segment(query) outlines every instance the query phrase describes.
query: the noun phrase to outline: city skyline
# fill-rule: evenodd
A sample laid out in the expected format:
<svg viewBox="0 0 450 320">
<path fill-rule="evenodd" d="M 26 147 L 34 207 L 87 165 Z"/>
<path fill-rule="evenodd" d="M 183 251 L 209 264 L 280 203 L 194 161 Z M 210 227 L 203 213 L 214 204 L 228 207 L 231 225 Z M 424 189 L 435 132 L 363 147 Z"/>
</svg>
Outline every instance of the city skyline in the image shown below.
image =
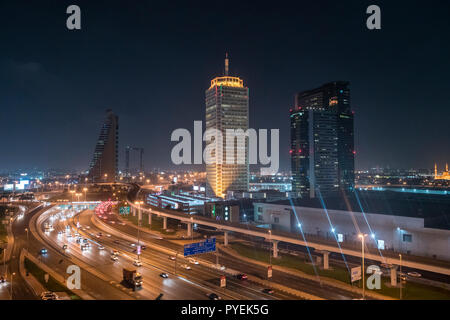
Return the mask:
<svg viewBox="0 0 450 320">
<path fill-rule="evenodd" d="M 120 6 L 113 1 L 105 12 L 95 4 L 83 6 L 87 13 L 80 33 L 71 33 L 57 25 L 65 19 L 58 14 L 65 7 L 28 4 L 38 15 L 25 12 L 19 26 L 13 19 L 18 13 L 19 5 L 7 4 L 2 12 L 10 12 L 1 21 L 15 30 L 16 36 L 5 35 L 5 49 L 0 55 L 0 83 L 5 89 L 0 101 L 2 105 L 1 118 L 8 118 L 3 130 L 16 138 L 3 141 L 9 151 L 1 157 L 0 166 L 8 170 L 31 167 L 87 170 L 92 146 L 105 109 L 112 108 L 121 118 L 121 139 L 119 149 L 119 169 L 124 167 L 125 145 L 139 145 L 147 150 L 158 149 L 158 153 L 146 153 L 145 168 L 180 169 L 170 163 L 170 132 L 177 128 L 189 128 L 193 120 L 203 120 L 203 93 L 212 74 L 221 74 L 223 54 L 228 51 L 233 60 L 232 71 L 244 78 L 250 89 L 250 128 L 280 128 L 280 171 L 290 170 L 289 122 L 287 118 L 295 93 L 313 88 L 330 81 L 343 80 L 350 82 L 355 113 L 355 168 L 362 169 L 378 166 L 405 168 L 433 168 L 435 162 L 444 164 L 450 157 L 448 148 L 442 148 L 450 135 L 445 93 L 447 66 L 444 61 L 450 51 L 447 43 L 439 43 L 438 37 L 427 38 L 433 28 L 449 28 L 447 20 L 438 19 L 444 10 L 412 6 L 407 19 L 397 5 L 385 4 L 384 29 L 371 34 L 364 27 L 364 5 L 349 5 L 354 9 L 347 11 L 330 2 L 328 11 L 320 11 L 318 4 L 301 5 L 300 17 L 308 22 L 305 11 L 319 17 L 308 27 L 281 20 L 263 8 L 257 15 L 236 14 L 230 21 L 232 30 L 265 19 L 263 40 L 259 30 L 247 26 L 243 35 L 231 38 L 226 28 L 218 26 L 208 30 L 208 19 L 194 9 L 187 11 L 199 19 L 195 25 L 181 15 L 182 7 L 172 11 L 167 7 L 156 8 L 143 3 L 125 13 L 119 11 Z M 436 15 L 433 22 L 416 29 L 415 38 L 402 40 L 402 32 L 413 26 L 414 17 Z M 211 48 L 202 51 L 201 40 L 206 31 L 223 35 L 224 42 L 214 42 Z M 167 12 L 177 21 L 172 27 L 155 15 L 156 9 Z M 323 34 L 324 40 L 317 49 L 303 46 Z M 375 49 L 386 46 L 395 52 L 393 61 L 386 61 L 386 53 Z M 37 23 L 44 16 L 49 24 L 33 30 L 29 27 Z M 422 107 L 432 103 L 434 112 L 422 116 Z M 189 43 L 179 39 L 177 31 L 192 35 Z M 71 144 L 71 152 L 61 152 L 59 145 Z M 122 37 L 116 37 L 118 28 L 126 24 Z M 183 100 L 181 104 L 168 97 L 176 89 L 176 100 Z M 411 77 L 420 75 L 425 81 L 410 81 Z M 167 114 L 178 114 L 176 118 L 168 122 Z M 226 19 L 217 7 L 212 7 L 222 19 Z M 14 41 L 17 36 L 25 39 L 20 45 Z M 428 43 L 427 50 L 421 49 L 420 41 Z M 332 48 L 341 48 L 339 52 L 325 53 Z M 25 148 L 14 148 L 16 139 Z M 342 19 L 331 16 L 331 12 L 338 12 Z M 252 38 L 252 45 L 248 48 L 246 38 Z M 101 19 L 95 27 L 91 19 Z M 287 7 L 281 11 L 291 17 Z M 40 50 L 30 50 L 34 44 Z M 113 18 L 121 18 L 113 25 Z M 58 47 L 59 55 L 52 53 Z M 52 40 L 59 38 L 57 46 Z M 34 157 L 26 156 L 30 151 Z"/>
<path fill-rule="evenodd" d="M 152 309 L 111 308 L 138 315 L 149 313 L 169 319 L 278 318 L 292 308 L 291 314 L 313 310 L 330 300 L 351 302 L 351 308 L 367 308 L 370 301 L 450 301 L 450 125 L 449 91 L 450 83 L 449 1 L 383 0 L 266 2 L 244 1 L 219 2 L 46 0 L 33 1 L 15 0 L 0 3 L 0 111 L 2 139 L 0 162 L 0 301 L 26 301 L 73 300 L 78 305 L 84 301 L 139 301 Z M 61 315 L 55 306 L 39 310 Z"/>
</svg>

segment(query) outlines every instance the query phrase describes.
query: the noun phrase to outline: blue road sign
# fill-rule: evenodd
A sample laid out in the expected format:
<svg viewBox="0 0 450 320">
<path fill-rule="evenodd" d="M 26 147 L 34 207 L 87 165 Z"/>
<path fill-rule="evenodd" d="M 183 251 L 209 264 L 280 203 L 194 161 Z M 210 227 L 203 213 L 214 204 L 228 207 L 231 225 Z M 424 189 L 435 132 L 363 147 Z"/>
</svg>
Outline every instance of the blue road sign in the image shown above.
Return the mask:
<svg viewBox="0 0 450 320">
<path fill-rule="evenodd" d="M 212 252 L 216 251 L 216 238 L 209 238 L 204 241 L 195 243 L 188 244 L 184 245 L 184 257 L 188 256 Z"/>
</svg>

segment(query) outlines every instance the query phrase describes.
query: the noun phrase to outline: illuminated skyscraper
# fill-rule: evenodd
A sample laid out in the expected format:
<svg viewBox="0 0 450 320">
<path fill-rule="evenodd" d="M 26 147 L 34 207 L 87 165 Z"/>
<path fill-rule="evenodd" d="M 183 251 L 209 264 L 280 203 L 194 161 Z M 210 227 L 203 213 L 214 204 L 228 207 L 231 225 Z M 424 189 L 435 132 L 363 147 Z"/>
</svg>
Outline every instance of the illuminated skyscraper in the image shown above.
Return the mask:
<svg viewBox="0 0 450 320">
<path fill-rule="evenodd" d="M 324 196 L 336 194 L 339 189 L 346 191 L 354 187 L 354 117 L 350 107 L 350 91 L 348 82 L 332 82 L 324 85 L 319 88 L 296 94 L 295 107 L 290 110 L 291 126 L 291 166 L 293 179 L 292 188 L 294 192 L 300 192 L 302 196 L 314 198 L 320 194 Z"/>
<path fill-rule="evenodd" d="M 108 108 L 106 118 L 102 126 L 98 140 L 95 149 L 93 159 L 90 164 L 88 177 L 91 182 L 115 182 L 118 171 L 118 117 Z"/>
<path fill-rule="evenodd" d="M 214 164 L 206 165 L 207 182 L 206 185 L 206 193 L 208 196 L 221 197 L 225 197 L 228 191 L 248 191 L 249 170 L 248 153 L 248 138 L 245 139 L 245 145 L 240 145 L 236 142 L 233 146 L 226 144 L 226 129 L 242 129 L 244 132 L 248 130 L 249 116 L 249 89 L 244 87 L 243 80 L 238 77 L 229 76 L 229 61 L 227 56 L 225 60 L 225 69 L 224 76 L 214 78 L 211 82 L 210 88 L 206 90 L 206 114 L 205 118 L 206 126 L 206 130 L 211 129 L 216 129 L 222 133 L 223 139 L 223 152 L 220 152 L 220 148 L 216 141 L 212 141 L 206 145 L 213 143 L 216 145 L 216 152 L 214 155 Z M 227 154 L 234 153 L 235 164 L 226 163 Z M 239 158 L 239 154 L 245 154 L 245 159 Z M 222 163 L 220 164 L 218 159 L 222 159 Z"/>
</svg>

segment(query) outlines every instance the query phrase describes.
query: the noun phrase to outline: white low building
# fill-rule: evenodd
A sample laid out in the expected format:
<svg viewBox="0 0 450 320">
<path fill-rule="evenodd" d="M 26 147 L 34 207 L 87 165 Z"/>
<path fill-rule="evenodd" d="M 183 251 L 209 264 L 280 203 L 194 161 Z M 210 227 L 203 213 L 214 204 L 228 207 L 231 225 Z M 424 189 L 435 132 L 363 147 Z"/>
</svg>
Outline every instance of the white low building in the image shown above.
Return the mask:
<svg viewBox="0 0 450 320">
<path fill-rule="evenodd" d="M 376 246 L 382 250 L 393 250 L 397 252 L 420 256 L 432 257 L 442 260 L 450 260 L 450 230 L 424 228 L 424 218 L 416 218 L 391 215 L 355 212 L 339 210 L 325 210 L 321 208 L 299 207 L 294 207 L 290 205 L 263 203 L 254 203 L 254 222 L 260 225 L 268 225 L 275 229 L 296 233 L 303 232 L 307 238 L 326 238 L 330 240 L 336 239 L 343 242 L 358 241 L 358 234 L 363 233 L 368 235 L 366 242 L 370 245 Z"/>
</svg>

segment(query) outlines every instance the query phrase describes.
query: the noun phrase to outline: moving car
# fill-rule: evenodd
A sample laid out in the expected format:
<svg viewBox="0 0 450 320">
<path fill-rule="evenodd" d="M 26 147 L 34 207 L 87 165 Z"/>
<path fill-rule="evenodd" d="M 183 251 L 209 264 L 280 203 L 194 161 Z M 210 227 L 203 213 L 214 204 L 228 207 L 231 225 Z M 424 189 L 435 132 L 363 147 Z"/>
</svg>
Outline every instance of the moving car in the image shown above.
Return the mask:
<svg viewBox="0 0 450 320">
<path fill-rule="evenodd" d="M 170 260 L 174 260 L 177 258 L 174 256 L 170 256 L 169 258 Z"/>
<path fill-rule="evenodd" d="M 191 258 L 190 257 L 189 262 L 193 264 L 197 265 L 200 263 L 196 260 Z"/>
<path fill-rule="evenodd" d="M 104 248 L 101 244 L 98 248 L 100 250 L 104 250 L 105 248 L 105 246 Z"/>
<path fill-rule="evenodd" d="M 62 247 L 63 250 L 66 250 L 68 248 L 67 244 L 64 244 Z"/>
<path fill-rule="evenodd" d="M 237 279 L 242 280 L 247 280 L 248 278 L 249 277 L 245 274 L 239 274 L 235 277 L 237 277 Z"/>
<path fill-rule="evenodd" d="M 115 255 L 119 255 L 119 251 L 116 250 L 112 250 L 112 254 Z"/>
<path fill-rule="evenodd" d="M 134 260 L 133 265 L 139 267 L 143 266 L 142 265 L 142 263 L 138 260 Z"/>
<path fill-rule="evenodd" d="M 409 276 L 418 278 L 421 277 L 421 274 L 417 272 L 408 272 L 407 275 L 409 275 Z"/>
<path fill-rule="evenodd" d="M 119 260 L 118 259 L 117 255 L 112 254 L 111 256 L 111 260 L 115 261 Z"/>
<path fill-rule="evenodd" d="M 43 248 L 40 250 L 40 254 L 42 255 L 47 254 L 48 250 L 47 252 L 47 249 Z"/>
<path fill-rule="evenodd" d="M 164 278 L 168 278 L 168 274 L 166 273 L 162 273 L 161 272 L 160 277 Z"/>
<path fill-rule="evenodd" d="M 120 244 L 121 243 L 117 240 L 112 241 L 116 244 Z"/>
<path fill-rule="evenodd" d="M 6 281 L 4 277 L 2 276 L 0 276 L 0 283 L 5 283 Z"/>
<path fill-rule="evenodd" d="M 191 270 L 191 267 L 189 265 L 185 264 L 183 265 L 181 265 L 181 267 L 187 270 Z"/>
<path fill-rule="evenodd" d="M 273 294 L 274 292 L 274 290 L 269 288 L 266 288 L 261 291 L 264 293 L 269 294 Z"/>
<path fill-rule="evenodd" d="M 216 294 L 214 293 L 209 293 L 211 294 L 207 294 L 207 297 L 211 300 L 219 300 L 222 298 L 220 297 Z"/>
<path fill-rule="evenodd" d="M 141 245 L 141 249 L 144 250 L 146 249 L 146 246 L 145 245 Z"/>
<path fill-rule="evenodd" d="M 47 291 L 49 292 L 43 292 L 41 295 L 41 300 L 57 300 L 58 298 L 58 296 L 53 292 Z"/>
</svg>

